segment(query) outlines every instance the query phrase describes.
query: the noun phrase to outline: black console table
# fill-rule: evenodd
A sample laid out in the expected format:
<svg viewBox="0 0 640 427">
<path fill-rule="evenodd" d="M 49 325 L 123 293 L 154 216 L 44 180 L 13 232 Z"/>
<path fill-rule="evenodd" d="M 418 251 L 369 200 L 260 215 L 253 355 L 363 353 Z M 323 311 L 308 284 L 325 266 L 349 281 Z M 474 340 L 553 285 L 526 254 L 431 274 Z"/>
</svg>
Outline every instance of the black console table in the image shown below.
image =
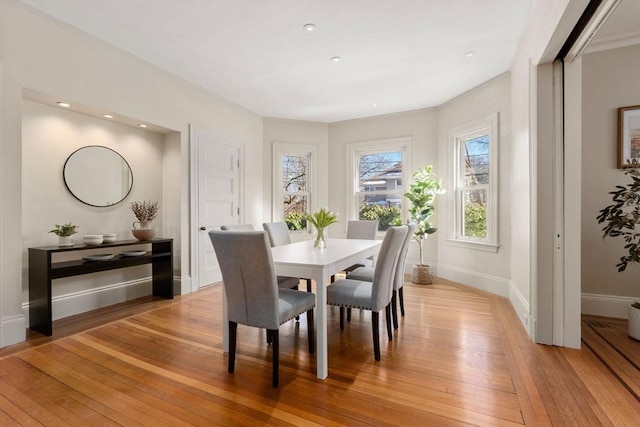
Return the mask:
<svg viewBox="0 0 640 427">
<path fill-rule="evenodd" d="M 173 239 L 154 239 L 148 241 L 132 240 L 120 241 L 93 246 L 80 245 L 69 247 L 60 247 L 56 246 L 35 248 L 29 248 L 29 325 L 31 329 L 48 336 L 52 336 L 52 280 L 62 278 L 147 264 L 152 264 L 152 283 L 153 295 L 173 299 Z M 142 244 L 151 244 L 151 251 L 141 256 L 120 256 L 114 251 L 115 258 L 105 261 L 86 261 L 82 259 L 52 263 L 52 254 L 57 253 L 98 249 L 108 252 L 113 249 Z"/>
</svg>

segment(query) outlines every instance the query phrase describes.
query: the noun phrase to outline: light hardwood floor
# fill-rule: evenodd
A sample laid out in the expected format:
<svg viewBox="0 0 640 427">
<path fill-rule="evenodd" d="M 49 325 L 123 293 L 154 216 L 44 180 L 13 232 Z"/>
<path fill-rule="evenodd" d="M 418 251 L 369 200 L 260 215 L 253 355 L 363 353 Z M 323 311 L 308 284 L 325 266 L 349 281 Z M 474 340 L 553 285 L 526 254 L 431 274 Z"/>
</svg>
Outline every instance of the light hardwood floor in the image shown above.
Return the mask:
<svg viewBox="0 0 640 427">
<path fill-rule="evenodd" d="M 27 342 L 0 350 L 0 425 L 184 426 L 287 425 L 509 426 L 516 425 L 541 426 L 640 426 L 640 344 L 626 336 L 623 321 L 589 317 L 583 319 L 583 349 L 575 350 L 532 344 L 506 299 L 439 279 L 433 286 L 405 285 L 406 314 L 390 343 L 381 328 L 382 361 L 374 362 L 369 312 L 354 311 L 353 320 L 340 332 L 337 309 L 329 309 L 329 378 L 322 382 L 315 377 L 315 357 L 307 354 L 306 322 L 289 322 L 281 327 L 281 368 L 279 389 L 271 388 L 271 353 L 261 330 L 239 326 L 236 373 L 227 374 L 226 355 L 222 352 L 221 289 L 215 286 L 171 301 L 147 298 L 55 322 L 53 338 L 32 334 Z"/>
</svg>

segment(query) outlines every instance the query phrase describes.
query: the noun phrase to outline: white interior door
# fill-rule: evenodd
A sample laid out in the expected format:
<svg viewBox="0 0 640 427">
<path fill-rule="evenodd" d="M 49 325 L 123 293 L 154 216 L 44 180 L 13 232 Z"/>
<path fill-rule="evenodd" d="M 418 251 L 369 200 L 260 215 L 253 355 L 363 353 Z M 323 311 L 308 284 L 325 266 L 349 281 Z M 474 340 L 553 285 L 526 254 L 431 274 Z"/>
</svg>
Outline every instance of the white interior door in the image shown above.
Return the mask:
<svg viewBox="0 0 640 427">
<path fill-rule="evenodd" d="M 210 230 L 219 230 L 222 224 L 238 224 L 239 206 L 239 163 L 240 145 L 225 137 L 204 131 L 194 130 L 196 150 L 197 178 L 197 213 L 196 217 L 197 235 L 197 277 L 198 288 L 222 281 L 219 265 L 208 234 Z"/>
</svg>

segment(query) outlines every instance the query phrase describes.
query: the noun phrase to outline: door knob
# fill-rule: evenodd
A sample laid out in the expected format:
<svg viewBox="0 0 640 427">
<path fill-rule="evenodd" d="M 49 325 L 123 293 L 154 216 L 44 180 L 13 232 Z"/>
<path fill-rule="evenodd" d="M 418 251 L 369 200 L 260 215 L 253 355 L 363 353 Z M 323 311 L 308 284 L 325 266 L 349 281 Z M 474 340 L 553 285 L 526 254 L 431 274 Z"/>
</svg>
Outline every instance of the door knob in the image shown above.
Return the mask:
<svg viewBox="0 0 640 427">
<path fill-rule="evenodd" d="M 201 226 L 200 229 L 202 231 L 206 231 L 206 227 L 205 226 Z"/>
</svg>

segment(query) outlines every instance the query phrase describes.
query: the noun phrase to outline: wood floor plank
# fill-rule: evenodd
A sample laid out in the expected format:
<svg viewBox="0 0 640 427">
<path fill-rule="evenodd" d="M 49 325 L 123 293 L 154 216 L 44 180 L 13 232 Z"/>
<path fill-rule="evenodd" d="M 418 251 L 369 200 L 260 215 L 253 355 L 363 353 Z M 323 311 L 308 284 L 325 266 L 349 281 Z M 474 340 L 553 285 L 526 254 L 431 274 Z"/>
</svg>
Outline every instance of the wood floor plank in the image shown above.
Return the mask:
<svg viewBox="0 0 640 427">
<path fill-rule="evenodd" d="M 436 426 L 594 425 L 633 426 L 640 422 L 640 404 L 635 397 L 637 380 L 636 362 L 640 344 L 626 338 L 624 321 L 597 318 L 594 329 L 584 333 L 585 348 L 577 351 L 532 343 L 507 299 L 438 278 L 432 286 L 405 284 L 405 312 L 391 342 L 381 333 L 381 361 L 373 360 L 370 312 L 357 310 L 342 332 L 339 327 L 338 309 L 328 308 L 329 377 L 323 381 L 316 378 L 316 357 L 307 353 L 306 320 L 288 322 L 281 327 L 281 376 L 279 389 L 271 387 L 272 348 L 266 344 L 265 331 L 239 326 L 236 373 L 227 373 L 227 356 L 222 350 L 221 288 L 216 286 L 170 300 L 141 299 L 142 310 L 131 302 L 89 314 L 54 323 L 54 337 L 31 336 L 29 342 L 0 350 L 0 425 L 123 425 L 160 426 L 164 425 L 391 426 L 423 425 Z M 386 327 L 381 318 L 381 331 Z"/>
</svg>

